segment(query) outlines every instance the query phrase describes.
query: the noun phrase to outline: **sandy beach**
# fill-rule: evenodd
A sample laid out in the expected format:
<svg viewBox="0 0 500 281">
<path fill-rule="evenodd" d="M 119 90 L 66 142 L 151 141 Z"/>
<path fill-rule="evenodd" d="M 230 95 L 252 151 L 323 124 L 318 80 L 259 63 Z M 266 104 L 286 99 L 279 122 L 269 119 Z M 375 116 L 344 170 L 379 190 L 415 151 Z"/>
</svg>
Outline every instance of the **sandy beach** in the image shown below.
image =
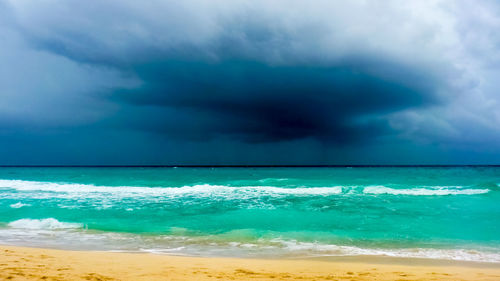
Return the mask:
<svg viewBox="0 0 500 281">
<path fill-rule="evenodd" d="M 243 259 L 233 258 L 210 258 L 167 256 L 150 254 L 116 253 L 83 251 L 71 251 L 5 246 L 1 246 L 0 265 L 0 279 L 5 280 L 500 280 L 500 267 L 490 264 L 443 264 L 428 262 L 416 265 L 402 264 L 378 263 L 362 261 L 353 262 L 335 261 Z"/>
</svg>

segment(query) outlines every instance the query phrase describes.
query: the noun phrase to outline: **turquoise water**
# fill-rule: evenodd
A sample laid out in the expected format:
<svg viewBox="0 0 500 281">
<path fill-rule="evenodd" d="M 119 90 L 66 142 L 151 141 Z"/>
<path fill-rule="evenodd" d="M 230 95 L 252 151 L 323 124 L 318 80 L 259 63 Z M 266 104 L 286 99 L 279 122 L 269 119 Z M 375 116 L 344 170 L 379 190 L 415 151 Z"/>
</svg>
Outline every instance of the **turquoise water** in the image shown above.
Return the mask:
<svg viewBox="0 0 500 281">
<path fill-rule="evenodd" d="M 500 167 L 414 167 L 256 168 L 13 168 L 0 168 L 0 244 L 117 251 L 139 251 L 185 255 L 263 257 L 293 257 L 375 255 L 500 262 Z"/>
</svg>

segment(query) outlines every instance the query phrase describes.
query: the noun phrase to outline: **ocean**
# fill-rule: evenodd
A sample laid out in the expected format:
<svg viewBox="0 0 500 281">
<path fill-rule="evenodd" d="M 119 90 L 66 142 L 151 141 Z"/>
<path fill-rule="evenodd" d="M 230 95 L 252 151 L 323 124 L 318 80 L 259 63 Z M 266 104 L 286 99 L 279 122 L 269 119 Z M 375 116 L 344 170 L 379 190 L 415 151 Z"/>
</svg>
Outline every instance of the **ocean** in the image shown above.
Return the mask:
<svg viewBox="0 0 500 281">
<path fill-rule="evenodd" d="M 174 167 L 0 167 L 0 244 L 79 250 L 94 250 L 155 253 L 177 255 L 279 258 L 298 258 L 344 256 L 380 256 L 489 262 L 500 263 L 500 167 L 488 166 L 466 166 L 462 167 L 273 167 L 198 168 Z"/>
</svg>

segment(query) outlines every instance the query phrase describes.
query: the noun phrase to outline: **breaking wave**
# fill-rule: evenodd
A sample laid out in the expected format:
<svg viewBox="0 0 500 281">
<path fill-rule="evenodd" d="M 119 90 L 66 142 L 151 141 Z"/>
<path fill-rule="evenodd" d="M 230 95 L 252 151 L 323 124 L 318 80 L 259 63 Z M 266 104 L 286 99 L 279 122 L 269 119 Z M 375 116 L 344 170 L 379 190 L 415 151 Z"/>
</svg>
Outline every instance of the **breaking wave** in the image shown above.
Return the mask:
<svg viewBox="0 0 500 281">
<path fill-rule="evenodd" d="M 347 194 L 351 195 L 362 194 L 381 195 L 385 194 L 392 195 L 421 195 L 425 196 L 462 195 L 474 195 L 487 193 L 492 190 L 484 188 L 479 189 L 456 187 L 444 187 L 438 186 L 434 187 L 394 188 L 383 186 L 371 186 L 361 187 L 363 192 L 357 190 L 357 186 L 306 187 L 287 187 L 265 186 L 237 186 L 202 184 L 189 186 L 175 187 L 151 187 L 129 186 L 101 186 L 89 184 L 65 183 L 60 183 L 18 180 L 0 180 L 0 189 L 14 189 L 20 191 L 33 191 L 67 193 L 111 193 L 120 196 L 187 196 L 191 195 L 196 196 L 240 196 L 244 197 L 261 196 L 325 196 L 341 194 Z"/>
<path fill-rule="evenodd" d="M 76 229 L 83 228 L 83 225 L 78 223 L 61 222 L 56 219 L 52 218 L 48 218 L 44 219 L 22 219 L 11 222 L 7 225 L 11 228 L 21 229 L 40 230 L 46 230 L 67 229 Z"/>
<path fill-rule="evenodd" d="M 54 192 L 77 193 L 107 193 L 161 195 L 168 195 L 209 194 L 240 193 L 252 193 L 262 195 L 271 194 L 292 195 L 323 195 L 338 194 L 342 193 L 342 187 L 338 186 L 330 187 L 307 187 L 291 188 L 268 186 L 232 186 L 203 184 L 190 186 L 174 187 L 149 187 L 127 186 L 98 186 L 89 184 L 59 183 L 31 181 L 15 180 L 0 180 L 0 188 L 9 188 L 21 191 L 41 191 Z"/>
<path fill-rule="evenodd" d="M 383 194 L 398 195 L 431 196 L 435 195 L 439 196 L 450 195 L 472 195 L 488 193 L 491 190 L 487 189 L 471 189 L 449 188 L 444 187 L 428 188 L 423 188 L 401 189 L 396 189 L 383 186 L 369 186 L 364 188 L 363 192 L 366 194 Z"/>
</svg>

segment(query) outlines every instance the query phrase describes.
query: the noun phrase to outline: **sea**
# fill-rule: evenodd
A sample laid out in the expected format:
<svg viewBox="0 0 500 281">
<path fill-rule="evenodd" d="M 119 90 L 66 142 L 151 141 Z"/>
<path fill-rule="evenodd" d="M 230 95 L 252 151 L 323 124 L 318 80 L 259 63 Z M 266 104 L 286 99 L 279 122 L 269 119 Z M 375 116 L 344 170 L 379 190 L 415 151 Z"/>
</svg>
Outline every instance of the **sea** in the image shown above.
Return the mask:
<svg viewBox="0 0 500 281">
<path fill-rule="evenodd" d="M 375 256 L 500 263 L 500 166 L 457 166 L 343 167 L 0 167 L 0 244 L 75 250 L 91 250 L 125 252 L 143 252 L 172 255 L 259 258 L 291 258 Z"/>
</svg>

